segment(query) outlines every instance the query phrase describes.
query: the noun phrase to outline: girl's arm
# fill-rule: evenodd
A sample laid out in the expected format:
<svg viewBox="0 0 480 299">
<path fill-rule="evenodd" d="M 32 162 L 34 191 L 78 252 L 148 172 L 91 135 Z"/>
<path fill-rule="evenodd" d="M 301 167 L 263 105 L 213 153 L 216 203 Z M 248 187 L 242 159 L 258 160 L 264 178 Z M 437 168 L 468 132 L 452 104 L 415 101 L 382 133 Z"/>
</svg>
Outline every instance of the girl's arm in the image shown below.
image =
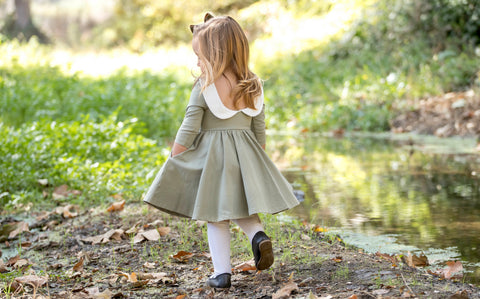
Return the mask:
<svg viewBox="0 0 480 299">
<path fill-rule="evenodd" d="M 190 98 L 182 124 L 177 133 L 174 144 L 172 148 L 172 157 L 173 157 L 187 150 L 193 143 L 195 139 L 200 132 L 201 126 L 206 105 L 202 95 L 201 94 L 201 88 L 199 84 L 196 84 L 193 89 Z"/>
<path fill-rule="evenodd" d="M 254 117 L 253 116 L 251 127 L 257 140 L 260 144 L 263 149 L 265 150 L 266 139 L 265 126 L 265 113 L 264 115 L 265 106 L 263 105 L 261 113 Z"/>
</svg>

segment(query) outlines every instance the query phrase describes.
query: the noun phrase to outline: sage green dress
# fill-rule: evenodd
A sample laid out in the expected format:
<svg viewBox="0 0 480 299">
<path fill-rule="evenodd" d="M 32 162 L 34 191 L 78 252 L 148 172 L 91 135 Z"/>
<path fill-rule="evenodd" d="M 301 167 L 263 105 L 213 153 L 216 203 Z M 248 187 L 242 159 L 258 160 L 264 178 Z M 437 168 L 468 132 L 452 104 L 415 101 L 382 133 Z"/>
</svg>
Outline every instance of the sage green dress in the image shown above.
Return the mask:
<svg viewBox="0 0 480 299">
<path fill-rule="evenodd" d="M 256 109 L 247 108 L 239 111 L 231 110 L 223 105 L 214 84 L 210 85 L 202 92 L 200 82 L 193 88 L 184 119 L 174 141 L 188 148 L 186 151 L 173 157 L 169 157 L 160 170 L 144 198 L 145 202 L 161 210 L 174 215 L 212 222 L 242 218 L 259 213 L 277 213 L 296 206 L 298 202 L 289 183 L 283 176 L 261 147 L 265 142 L 265 129 L 263 95 L 256 100 Z"/>
</svg>

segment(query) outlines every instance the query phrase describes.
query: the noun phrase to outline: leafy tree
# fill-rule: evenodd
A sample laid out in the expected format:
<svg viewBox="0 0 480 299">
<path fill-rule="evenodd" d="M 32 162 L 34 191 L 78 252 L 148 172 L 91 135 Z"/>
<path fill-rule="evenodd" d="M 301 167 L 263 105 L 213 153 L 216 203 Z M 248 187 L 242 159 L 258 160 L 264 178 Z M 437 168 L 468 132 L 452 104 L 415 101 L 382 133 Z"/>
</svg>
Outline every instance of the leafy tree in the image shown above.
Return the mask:
<svg viewBox="0 0 480 299">
<path fill-rule="evenodd" d="M 186 42 L 190 40 L 191 36 L 188 26 L 197 19 L 200 23 L 203 19 L 203 14 L 208 11 L 217 14 L 226 14 L 234 12 L 252 4 L 259 0 L 200 0 L 196 1 L 184 0 L 165 1 L 143 0 L 118 0 L 115 10 L 115 16 L 107 26 L 101 30 L 102 33 L 108 32 L 108 36 L 102 39 L 107 42 L 106 46 L 125 45 L 129 46 L 133 51 L 141 51 L 148 47 L 163 44 L 175 44 L 181 42 Z"/>
<path fill-rule="evenodd" d="M 480 1 L 476 0 L 423 0 L 413 7 L 416 11 L 412 10 L 411 19 L 414 25 L 414 30 L 421 30 L 429 35 L 434 46 L 442 48 L 446 47 L 445 42 L 450 38 L 456 39 L 463 43 L 476 45 L 480 44 Z"/>
</svg>

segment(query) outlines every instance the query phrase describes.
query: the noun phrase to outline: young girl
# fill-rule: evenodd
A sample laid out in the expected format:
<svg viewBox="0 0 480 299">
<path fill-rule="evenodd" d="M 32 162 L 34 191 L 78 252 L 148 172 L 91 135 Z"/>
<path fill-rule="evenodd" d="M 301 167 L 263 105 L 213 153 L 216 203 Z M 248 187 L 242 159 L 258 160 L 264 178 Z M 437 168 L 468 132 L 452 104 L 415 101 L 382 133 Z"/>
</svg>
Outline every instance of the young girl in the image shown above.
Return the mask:
<svg viewBox="0 0 480 299">
<path fill-rule="evenodd" d="M 269 268 L 274 262 L 271 239 L 265 234 L 258 213 L 277 213 L 291 208 L 299 204 L 290 185 L 265 153 L 265 138 L 264 101 L 261 80 L 248 68 L 249 48 L 247 38 L 238 23 L 230 17 L 214 17 L 207 13 L 204 24 L 190 26 L 193 33 L 192 47 L 197 56 L 201 74 L 194 85 L 183 122 L 177 134 L 171 155 L 160 170 L 143 201 L 161 210 L 174 215 L 207 221 L 208 240 L 215 273 L 207 281 L 207 285 L 216 288 L 227 288 L 231 287 L 230 235 L 229 224 L 231 219 L 245 232 L 251 242 L 256 268 L 262 270 Z"/>
</svg>

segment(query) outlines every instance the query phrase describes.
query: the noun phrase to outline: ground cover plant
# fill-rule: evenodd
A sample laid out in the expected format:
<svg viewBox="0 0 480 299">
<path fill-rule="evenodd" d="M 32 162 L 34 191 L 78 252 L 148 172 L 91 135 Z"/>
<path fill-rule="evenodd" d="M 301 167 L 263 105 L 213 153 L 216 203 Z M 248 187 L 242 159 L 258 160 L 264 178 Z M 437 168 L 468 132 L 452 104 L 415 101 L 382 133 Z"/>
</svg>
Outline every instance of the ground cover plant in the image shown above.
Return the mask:
<svg viewBox="0 0 480 299">
<path fill-rule="evenodd" d="M 153 140 L 132 132 L 140 125 L 134 119 L 119 122 L 114 114 L 100 122 L 93 122 L 86 115 L 82 121 L 63 122 L 41 121 L 23 124 L 18 128 L 0 125 L 0 135 L 2 142 L 0 149 L 0 185 L 1 195 L 0 202 L 4 210 L 21 210 L 38 206 L 54 206 L 66 201 L 80 204 L 85 208 L 94 203 L 108 202 L 110 196 L 123 192 L 127 198 L 139 198 L 146 188 L 148 183 L 165 160 L 168 153 Z M 68 186 L 70 196 L 55 196 L 55 187 Z"/>
</svg>

